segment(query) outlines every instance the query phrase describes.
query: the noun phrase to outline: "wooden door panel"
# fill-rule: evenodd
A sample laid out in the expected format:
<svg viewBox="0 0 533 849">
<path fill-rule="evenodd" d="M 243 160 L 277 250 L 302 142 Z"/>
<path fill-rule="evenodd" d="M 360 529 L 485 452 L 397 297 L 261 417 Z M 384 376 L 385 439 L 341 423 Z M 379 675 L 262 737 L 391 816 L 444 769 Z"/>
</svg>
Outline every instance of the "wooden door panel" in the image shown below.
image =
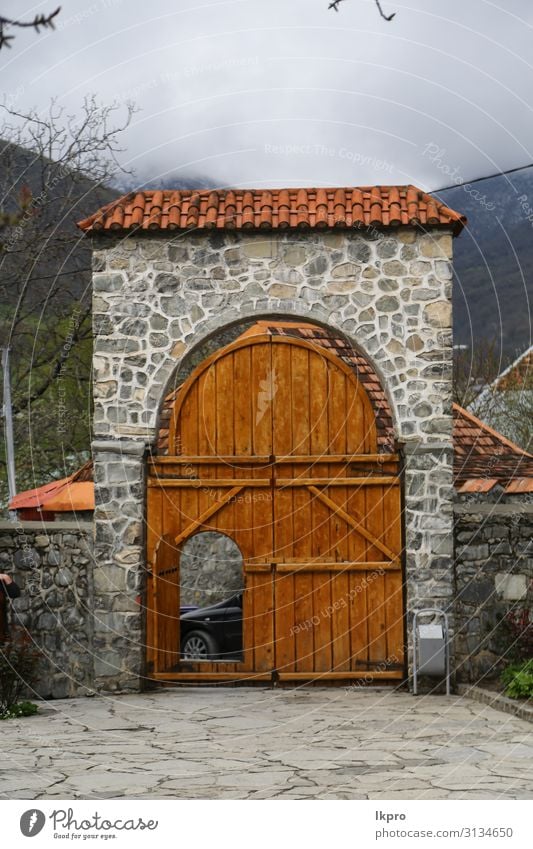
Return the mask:
<svg viewBox="0 0 533 849">
<path fill-rule="evenodd" d="M 163 582 L 154 576 L 153 615 L 148 618 L 148 633 L 157 650 L 147 651 L 162 674 L 169 674 L 170 663 L 179 664 L 180 674 L 221 680 L 233 676 L 264 676 L 274 671 L 282 678 L 387 675 L 390 664 L 396 664 L 396 678 L 403 662 L 403 606 L 400 556 L 402 544 L 400 494 L 397 457 L 378 455 L 376 421 L 370 401 L 351 368 L 330 351 L 287 336 L 253 336 L 240 340 L 208 358 L 185 383 L 176 399 L 169 427 L 169 443 L 176 456 L 153 460 L 148 481 L 149 505 L 148 559 L 150 563 L 161 536 L 178 546 L 198 530 L 218 530 L 235 540 L 243 555 L 245 575 L 243 610 L 243 659 L 241 663 L 186 664 L 176 661 L 176 625 L 168 614 L 179 605 L 179 586 L 173 584 L 162 601 Z"/>
<path fill-rule="evenodd" d="M 295 623 L 294 627 L 295 635 L 295 671 L 303 672 L 314 665 L 314 609 L 313 578 L 312 573 L 303 570 L 299 573 L 295 573 L 295 594 L 294 607 Z"/>
<path fill-rule="evenodd" d="M 296 650 L 295 629 L 295 594 L 294 577 L 292 573 L 277 575 L 274 582 L 274 610 L 275 620 L 274 624 L 275 650 L 274 662 L 276 670 L 286 673 L 295 671 Z"/>
<path fill-rule="evenodd" d="M 253 419 L 256 413 L 254 406 L 254 394 L 252 390 L 253 383 L 252 360 L 252 350 L 249 346 L 235 351 L 233 357 L 233 386 L 232 390 L 234 397 L 234 436 L 235 456 L 252 455 L 253 445 Z"/>
<path fill-rule="evenodd" d="M 331 619 L 332 641 L 332 665 L 333 671 L 350 671 L 351 654 L 350 635 L 349 592 L 349 578 L 350 572 L 333 573 L 331 589 L 332 603 Z"/>
<path fill-rule="evenodd" d="M 171 671 L 179 661 L 179 622 L 180 600 L 179 565 L 179 553 L 171 535 L 164 535 L 159 541 L 155 552 L 154 563 L 154 600 L 157 654 L 156 661 L 156 671 L 163 672 Z"/>
<path fill-rule="evenodd" d="M 273 577 L 269 568 L 262 570 L 256 566 L 249 565 L 246 569 L 246 585 L 243 610 L 244 666 L 248 670 L 258 672 L 271 672 L 274 664 L 274 610 Z"/>
<path fill-rule="evenodd" d="M 277 374 L 272 367 L 272 355 L 271 346 L 267 343 L 252 345 L 251 354 L 250 396 L 251 402 L 252 449 L 253 455 L 270 457 L 272 453 L 273 413 L 272 399 L 276 396 L 278 389 Z"/>
</svg>

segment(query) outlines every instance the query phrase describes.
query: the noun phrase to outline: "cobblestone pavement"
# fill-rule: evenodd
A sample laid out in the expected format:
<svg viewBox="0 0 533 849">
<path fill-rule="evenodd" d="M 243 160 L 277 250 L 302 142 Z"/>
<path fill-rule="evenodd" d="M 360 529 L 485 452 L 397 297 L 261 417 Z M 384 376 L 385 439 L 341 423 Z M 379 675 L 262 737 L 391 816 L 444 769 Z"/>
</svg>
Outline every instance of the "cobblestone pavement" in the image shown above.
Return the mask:
<svg viewBox="0 0 533 849">
<path fill-rule="evenodd" d="M 465 698 L 433 696 L 415 698 L 404 692 L 362 690 L 357 688 L 264 689 L 194 688 L 168 689 L 141 695 L 73 699 L 45 703 L 39 716 L 2 723 L 2 752 L 0 760 L 0 796 L 7 798 L 85 798 L 354 799 L 533 798 L 533 737 L 530 723 Z"/>
</svg>

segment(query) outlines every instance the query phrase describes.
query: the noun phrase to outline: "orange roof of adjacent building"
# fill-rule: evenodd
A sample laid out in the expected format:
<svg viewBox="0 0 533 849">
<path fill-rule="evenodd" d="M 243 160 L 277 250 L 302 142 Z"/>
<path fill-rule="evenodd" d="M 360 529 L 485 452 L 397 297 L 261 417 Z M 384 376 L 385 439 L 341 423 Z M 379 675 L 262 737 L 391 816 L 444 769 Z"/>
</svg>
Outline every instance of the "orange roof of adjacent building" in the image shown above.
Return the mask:
<svg viewBox="0 0 533 849">
<path fill-rule="evenodd" d="M 37 511 L 43 513 L 70 512 L 93 511 L 95 506 L 92 459 L 72 474 L 62 479 L 52 481 L 37 488 L 19 493 L 9 502 L 9 509 L 22 511 L 26 510 Z"/>
<path fill-rule="evenodd" d="M 78 226 L 85 232 L 126 231 L 149 231 L 199 229 L 236 229 L 243 230 L 355 228 L 411 226 L 426 228 L 451 228 L 456 236 L 466 223 L 466 218 L 443 204 L 435 198 L 412 185 L 336 188 L 187 190 L 158 190 L 132 192 L 108 204 L 89 217 L 79 222 Z"/>
<path fill-rule="evenodd" d="M 459 493 L 473 492 L 487 492 L 497 485 L 501 486 L 506 493 L 533 493 L 533 456 L 518 446 L 458 405 L 454 403 L 454 426 L 453 433 L 454 455 L 454 484 Z"/>
</svg>

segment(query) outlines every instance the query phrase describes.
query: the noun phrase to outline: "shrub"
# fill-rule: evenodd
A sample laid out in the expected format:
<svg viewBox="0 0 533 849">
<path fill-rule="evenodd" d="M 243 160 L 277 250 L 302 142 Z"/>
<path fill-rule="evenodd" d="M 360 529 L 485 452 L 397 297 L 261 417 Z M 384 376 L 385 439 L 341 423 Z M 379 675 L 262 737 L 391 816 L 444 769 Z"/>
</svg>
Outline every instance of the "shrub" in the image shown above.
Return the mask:
<svg viewBox="0 0 533 849">
<path fill-rule="evenodd" d="M 26 636 L 22 633 L 15 631 L 8 639 L 0 644 L 0 717 L 5 718 L 12 715 L 13 708 L 17 705 L 26 687 L 34 682 L 36 676 L 39 659 L 39 654 Z M 23 702 L 20 708 L 22 712 L 18 715 L 26 715 L 23 711 L 28 709 L 23 706 L 31 703 Z"/>
<path fill-rule="evenodd" d="M 29 716 L 33 715 L 38 712 L 38 706 L 30 701 L 23 701 L 12 706 L 0 714 L 0 720 Z"/>
<path fill-rule="evenodd" d="M 501 680 L 505 687 L 505 695 L 511 698 L 529 698 L 533 697 L 533 659 L 529 659 L 519 664 L 513 664 L 506 668 L 501 676 Z"/>
</svg>

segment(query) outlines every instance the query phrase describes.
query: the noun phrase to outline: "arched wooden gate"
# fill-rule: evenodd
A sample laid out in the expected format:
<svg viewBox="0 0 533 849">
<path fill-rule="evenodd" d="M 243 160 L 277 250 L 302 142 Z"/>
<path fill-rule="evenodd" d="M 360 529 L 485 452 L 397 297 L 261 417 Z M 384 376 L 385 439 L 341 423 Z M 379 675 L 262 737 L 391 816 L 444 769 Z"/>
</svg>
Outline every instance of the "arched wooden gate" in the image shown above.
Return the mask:
<svg viewBox="0 0 533 849">
<path fill-rule="evenodd" d="M 378 453 L 375 415 L 367 395 L 350 366 L 328 350 L 290 336 L 260 335 L 241 338 L 213 355 L 196 369 L 178 393 L 169 428 L 169 456 L 155 457 L 150 463 L 148 482 L 147 551 L 150 576 L 147 599 L 148 674 L 155 679 L 193 680 L 256 679 L 298 679 L 403 678 L 404 672 L 401 505 L 398 455 Z M 235 540 L 244 558 L 243 641 L 242 663 L 179 661 L 179 550 L 184 541 L 199 530 L 219 530 Z"/>
</svg>

